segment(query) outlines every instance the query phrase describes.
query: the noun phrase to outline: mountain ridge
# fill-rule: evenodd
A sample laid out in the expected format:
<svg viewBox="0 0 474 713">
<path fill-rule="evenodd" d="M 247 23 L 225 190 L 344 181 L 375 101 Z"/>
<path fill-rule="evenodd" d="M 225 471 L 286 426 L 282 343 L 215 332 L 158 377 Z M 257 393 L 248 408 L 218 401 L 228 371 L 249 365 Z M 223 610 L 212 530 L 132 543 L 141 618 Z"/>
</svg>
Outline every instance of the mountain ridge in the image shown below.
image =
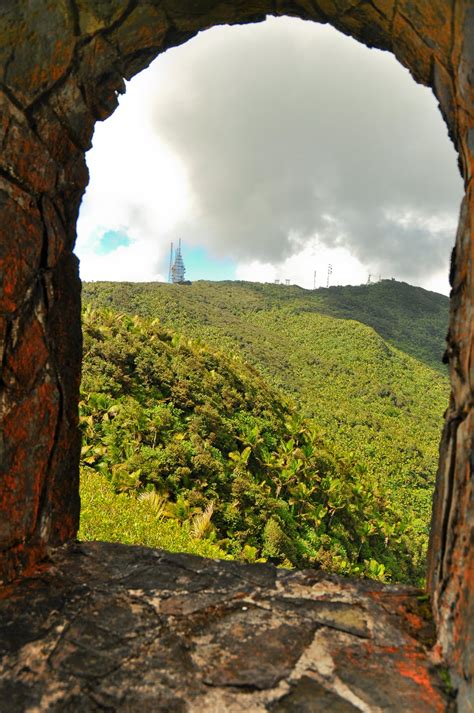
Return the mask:
<svg viewBox="0 0 474 713">
<path fill-rule="evenodd" d="M 202 304 L 223 310 L 231 321 L 236 314 L 223 299 L 241 302 L 244 298 L 249 311 L 267 309 L 276 303 L 294 310 L 314 312 L 344 319 L 354 319 L 371 327 L 394 346 L 428 364 L 442 373 L 446 373 L 446 368 L 442 363 L 449 316 L 449 297 L 395 280 L 385 280 L 367 285 L 353 286 L 336 286 L 307 290 L 295 285 L 280 285 L 242 281 L 223 281 L 219 282 L 202 280 L 188 285 L 172 285 L 165 283 L 94 282 L 84 283 L 83 291 L 86 298 L 94 296 L 105 306 L 111 306 L 129 313 L 139 313 L 143 316 L 151 316 L 149 307 L 137 298 L 140 293 L 154 294 L 154 306 L 158 308 L 160 318 L 166 323 L 173 324 L 173 310 L 181 306 L 186 308 L 186 314 L 198 317 L 196 305 Z M 127 299 L 121 299 L 119 292 L 124 292 Z M 99 295 L 97 288 L 105 294 Z M 162 299 L 156 299 L 160 292 Z"/>
</svg>

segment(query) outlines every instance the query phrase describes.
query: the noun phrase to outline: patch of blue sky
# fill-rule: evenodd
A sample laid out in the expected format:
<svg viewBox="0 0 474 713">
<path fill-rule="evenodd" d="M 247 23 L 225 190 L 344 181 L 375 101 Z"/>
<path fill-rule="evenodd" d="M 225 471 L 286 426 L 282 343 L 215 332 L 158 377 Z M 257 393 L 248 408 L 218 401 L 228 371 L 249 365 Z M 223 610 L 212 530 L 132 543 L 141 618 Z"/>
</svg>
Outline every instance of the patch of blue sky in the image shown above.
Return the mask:
<svg viewBox="0 0 474 713">
<path fill-rule="evenodd" d="M 186 270 L 186 279 L 191 281 L 202 280 L 232 280 L 236 279 L 236 264 L 231 258 L 217 258 L 210 255 L 205 248 L 198 246 L 192 247 L 182 243 L 182 254 Z"/>
<path fill-rule="evenodd" d="M 99 255 L 106 255 L 113 252 L 120 247 L 126 247 L 130 245 L 132 241 L 125 231 L 117 230 L 107 230 L 99 237 L 95 251 Z"/>
</svg>

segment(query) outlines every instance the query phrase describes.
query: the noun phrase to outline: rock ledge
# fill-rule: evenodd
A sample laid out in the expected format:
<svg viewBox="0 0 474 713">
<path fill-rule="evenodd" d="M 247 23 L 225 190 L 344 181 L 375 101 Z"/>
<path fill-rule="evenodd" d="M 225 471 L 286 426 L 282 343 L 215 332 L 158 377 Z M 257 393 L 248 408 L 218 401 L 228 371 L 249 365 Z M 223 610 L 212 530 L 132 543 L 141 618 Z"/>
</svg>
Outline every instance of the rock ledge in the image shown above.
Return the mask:
<svg viewBox="0 0 474 713">
<path fill-rule="evenodd" d="M 52 551 L 48 565 L 30 577 L 0 591 L 0 713 L 37 713 L 45 711 L 196 712 L 257 711 L 313 713 L 388 712 L 437 712 L 454 710 L 443 684 L 442 670 L 436 669 L 431 651 L 435 628 L 426 616 L 430 609 L 419 591 L 401 586 L 349 580 L 316 571 L 288 571 L 268 565 L 247 565 L 112 543 L 74 543 Z"/>
</svg>

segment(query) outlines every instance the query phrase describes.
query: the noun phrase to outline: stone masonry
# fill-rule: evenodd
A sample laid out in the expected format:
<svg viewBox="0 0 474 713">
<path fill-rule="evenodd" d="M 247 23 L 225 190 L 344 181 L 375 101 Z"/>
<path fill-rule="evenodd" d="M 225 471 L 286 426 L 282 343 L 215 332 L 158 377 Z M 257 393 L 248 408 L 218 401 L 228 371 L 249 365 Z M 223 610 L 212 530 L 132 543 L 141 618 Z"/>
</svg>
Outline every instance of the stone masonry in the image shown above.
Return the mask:
<svg viewBox="0 0 474 713">
<path fill-rule="evenodd" d="M 288 571 L 268 565 L 245 565 L 116 544 L 88 543 L 55 550 L 50 567 L 6 590 L 0 605 L 0 713 L 80 712 L 113 711 L 124 712 L 255 713 L 318 713 L 325 711 L 335 713 L 442 713 L 455 710 L 445 673 L 431 653 L 435 632 L 426 596 L 406 587 L 347 580 L 313 571 Z"/>
<path fill-rule="evenodd" d="M 451 270 L 451 314 L 446 357 L 449 361 L 452 392 L 442 437 L 429 558 L 429 586 L 437 628 L 438 648 L 450 666 L 461 712 L 471 710 L 473 704 L 474 580 L 474 507 L 471 451 L 474 428 L 472 373 L 473 327 L 474 101 L 474 0 L 1 0 L 0 9 L 0 351 L 2 367 L 0 385 L 0 578 L 4 585 L 21 575 L 33 574 L 50 549 L 75 537 L 79 514 L 78 479 L 79 438 L 77 412 L 81 357 L 80 292 L 77 260 L 73 253 L 78 208 L 89 177 L 83 155 L 90 146 L 94 123 L 108 117 L 116 108 L 118 94 L 124 90 L 124 78 L 131 78 L 161 52 L 214 25 L 262 21 L 268 15 L 290 15 L 331 25 L 368 45 L 392 52 L 417 81 L 432 88 L 458 153 L 465 189 Z"/>
</svg>

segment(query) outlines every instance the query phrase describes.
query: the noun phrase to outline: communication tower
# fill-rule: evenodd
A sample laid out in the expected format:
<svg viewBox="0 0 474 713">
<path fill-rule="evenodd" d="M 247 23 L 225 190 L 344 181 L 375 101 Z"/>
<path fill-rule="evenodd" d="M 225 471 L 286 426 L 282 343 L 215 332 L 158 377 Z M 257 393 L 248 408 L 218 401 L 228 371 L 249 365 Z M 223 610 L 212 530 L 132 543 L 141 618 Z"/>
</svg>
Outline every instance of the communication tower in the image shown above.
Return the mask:
<svg viewBox="0 0 474 713">
<path fill-rule="evenodd" d="M 333 271 L 332 264 L 328 264 L 327 279 L 327 288 L 329 288 L 330 282 L 330 276 L 331 276 Z"/>
<path fill-rule="evenodd" d="M 175 284 L 183 283 L 185 279 L 185 268 L 181 252 L 181 238 L 180 240 L 175 255 L 174 262 L 171 268 L 171 282 Z"/>
</svg>

